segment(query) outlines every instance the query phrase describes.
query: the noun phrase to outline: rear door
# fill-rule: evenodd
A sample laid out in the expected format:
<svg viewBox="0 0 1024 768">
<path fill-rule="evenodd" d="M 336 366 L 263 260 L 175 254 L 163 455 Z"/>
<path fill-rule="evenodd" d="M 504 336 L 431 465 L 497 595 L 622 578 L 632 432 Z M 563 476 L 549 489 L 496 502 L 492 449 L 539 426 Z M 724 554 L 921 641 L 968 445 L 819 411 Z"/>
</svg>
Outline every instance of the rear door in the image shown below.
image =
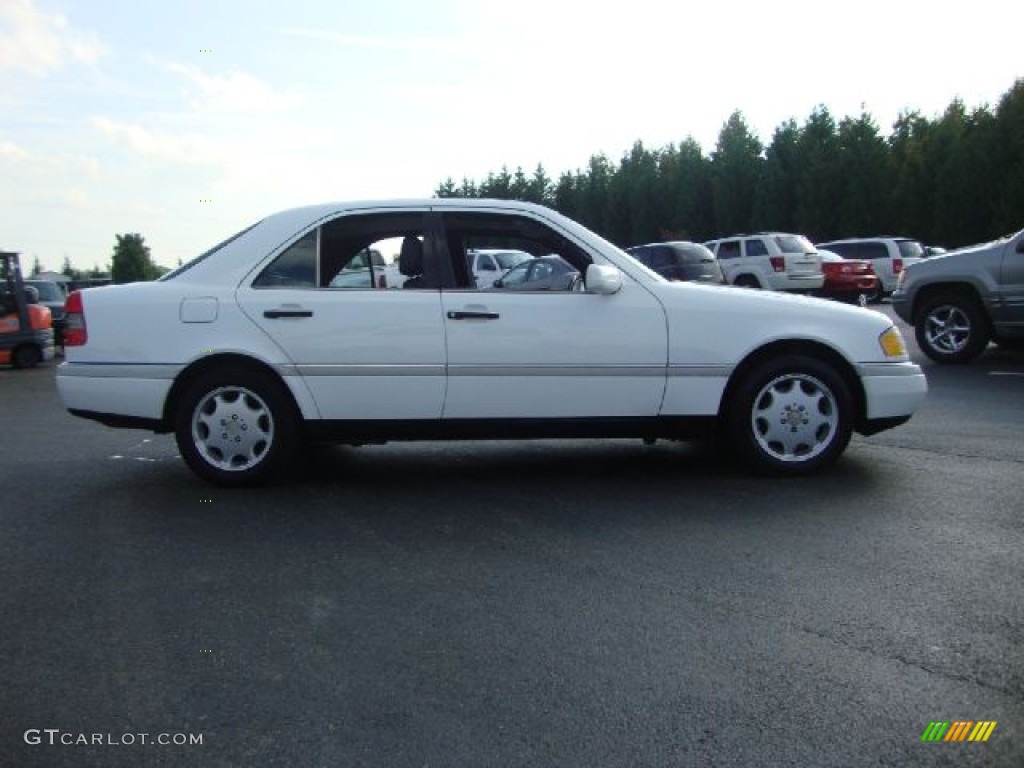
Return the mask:
<svg viewBox="0 0 1024 768">
<path fill-rule="evenodd" d="M 396 210 L 345 215 L 312 229 L 286 247 L 265 267 L 238 288 L 237 298 L 245 313 L 277 343 L 291 362 L 289 373 L 303 376 L 324 419 L 435 419 L 441 416 L 445 387 L 445 349 L 439 285 L 447 278 L 437 270 L 435 243 L 427 210 Z M 405 239 L 418 241 L 424 250 L 424 277 L 420 288 L 384 290 L 374 287 L 371 270 L 345 269 L 371 248 L 391 257 L 397 256 Z"/>
</svg>

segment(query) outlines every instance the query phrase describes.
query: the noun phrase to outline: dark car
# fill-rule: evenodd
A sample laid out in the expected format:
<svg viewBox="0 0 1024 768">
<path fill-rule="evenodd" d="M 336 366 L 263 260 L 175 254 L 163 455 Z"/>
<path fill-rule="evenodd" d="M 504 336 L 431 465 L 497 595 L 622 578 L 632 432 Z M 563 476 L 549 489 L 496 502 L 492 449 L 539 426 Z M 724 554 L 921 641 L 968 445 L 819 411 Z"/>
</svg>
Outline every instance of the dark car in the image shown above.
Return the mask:
<svg viewBox="0 0 1024 768">
<path fill-rule="evenodd" d="M 38 294 L 38 303 L 50 309 L 55 342 L 56 346 L 63 346 L 63 331 L 66 325 L 65 311 L 64 307 L 66 296 L 64 292 L 56 282 L 34 279 L 24 279 L 24 286 L 35 288 Z"/>
<path fill-rule="evenodd" d="M 634 246 L 624 250 L 649 268 L 671 281 L 685 281 L 724 284 L 725 280 L 721 268 L 712 252 L 703 245 L 687 241 L 675 241 Z"/>
<path fill-rule="evenodd" d="M 493 283 L 492 288 L 502 290 L 532 291 L 555 290 L 570 290 L 576 278 L 579 274 L 578 270 L 559 256 L 544 256 L 521 263 L 509 270 Z"/>
</svg>

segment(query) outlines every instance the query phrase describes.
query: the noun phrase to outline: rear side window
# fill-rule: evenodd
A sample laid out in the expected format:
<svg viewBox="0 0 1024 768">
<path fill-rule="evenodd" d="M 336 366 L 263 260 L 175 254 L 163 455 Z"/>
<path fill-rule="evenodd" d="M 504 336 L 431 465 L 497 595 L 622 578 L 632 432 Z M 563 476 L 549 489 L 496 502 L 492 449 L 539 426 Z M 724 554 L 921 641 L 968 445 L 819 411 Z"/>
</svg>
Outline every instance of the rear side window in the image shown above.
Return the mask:
<svg viewBox="0 0 1024 768">
<path fill-rule="evenodd" d="M 885 259 L 889 257 L 889 252 L 884 243 L 880 242 L 867 242 L 859 244 L 859 254 L 857 258 L 873 260 Z"/>
<path fill-rule="evenodd" d="M 746 241 L 746 255 L 749 257 L 768 255 L 768 251 L 762 240 L 758 239 L 751 239 Z"/>
<path fill-rule="evenodd" d="M 660 247 L 653 249 L 653 254 L 650 265 L 656 269 L 674 266 L 676 262 L 673 250 L 668 247 Z"/>
<path fill-rule="evenodd" d="M 303 236 L 284 251 L 261 273 L 253 283 L 254 288 L 316 288 L 316 269 L 320 230 L 317 228 Z"/>
</svg>

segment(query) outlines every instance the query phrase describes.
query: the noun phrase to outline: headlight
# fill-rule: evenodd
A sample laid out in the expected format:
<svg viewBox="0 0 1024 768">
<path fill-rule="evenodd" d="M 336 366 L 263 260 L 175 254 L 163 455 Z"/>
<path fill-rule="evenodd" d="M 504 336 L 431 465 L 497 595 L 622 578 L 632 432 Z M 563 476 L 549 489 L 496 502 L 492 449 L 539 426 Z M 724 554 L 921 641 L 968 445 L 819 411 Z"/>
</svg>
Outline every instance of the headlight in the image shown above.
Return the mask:
<svg viewBox="0 0 1024 768">
<path fill-rule="evenodd" d="M 907 357 L 907 352 L 904 340 L 901 333 L 896 326 L 892 326 L 879 336 L 879 343 L 886 357 L 895 358 Z"/>
</svg>

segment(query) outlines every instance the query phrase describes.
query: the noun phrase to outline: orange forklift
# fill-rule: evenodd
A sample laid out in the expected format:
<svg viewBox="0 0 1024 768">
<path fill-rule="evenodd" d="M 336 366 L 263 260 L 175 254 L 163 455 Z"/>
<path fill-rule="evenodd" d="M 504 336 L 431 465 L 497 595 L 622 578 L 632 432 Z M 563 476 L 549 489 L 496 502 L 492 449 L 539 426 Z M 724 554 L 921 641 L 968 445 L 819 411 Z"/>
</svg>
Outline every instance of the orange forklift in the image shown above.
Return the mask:
<svg viewBox="0 0 1024 768">
<path fill-rule="evenodd" d="M 0 252 L 0 337 L 0 365 L 9 364 L 16 368 L 31 368 L 43 361 L 53 360 L 55 353 L 51 311 L 39 303 L 38 294 L 35 288 L 24 285 L 20 266 L 19 253 Z"/>
</svg>

